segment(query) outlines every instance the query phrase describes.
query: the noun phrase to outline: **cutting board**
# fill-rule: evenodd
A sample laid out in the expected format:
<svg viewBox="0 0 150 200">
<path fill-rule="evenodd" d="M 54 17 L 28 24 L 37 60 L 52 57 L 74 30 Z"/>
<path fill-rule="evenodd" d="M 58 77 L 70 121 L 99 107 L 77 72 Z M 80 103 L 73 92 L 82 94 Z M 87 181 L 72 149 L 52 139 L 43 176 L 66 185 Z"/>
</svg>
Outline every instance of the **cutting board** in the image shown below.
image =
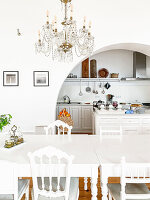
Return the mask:
<svg viewBox="0 0 150 200">
<path fill-rule="evenodd" d="M 97 78 L 97 61 L 94 59 L 90 61 L 90 78 Z"/>
<path fill-rule="evenodd" d="M 88 58 L 82 62 L 82 78 L 89 78 L 89 58 Z"/>
</svg>

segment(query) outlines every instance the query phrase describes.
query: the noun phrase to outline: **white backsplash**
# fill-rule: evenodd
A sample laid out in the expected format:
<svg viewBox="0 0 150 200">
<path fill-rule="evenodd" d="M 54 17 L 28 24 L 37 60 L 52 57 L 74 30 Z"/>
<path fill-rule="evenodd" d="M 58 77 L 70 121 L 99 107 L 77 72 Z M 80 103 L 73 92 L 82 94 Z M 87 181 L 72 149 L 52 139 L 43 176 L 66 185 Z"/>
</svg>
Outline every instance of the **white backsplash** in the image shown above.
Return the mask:
<svg viewBox="0 0 150 200">
<path fill-rule="evenodd" d="M 96 89 L 98 90 L 98 94 L 97 95 L 91 92 L 92 93 L 87 93 L 85 90 L 85 89 L 88 85 L 88 83 L 83 82 L 82 84 L 82 88 L 83 96 L 79 96 L 80 86 L 80 82 L 65 82 L 62 87 L 59 94 L 58 101 L 63 101 L 63 96 L 67 95 L 70 97 L 71 101 L 90 102 L 93 102 L 94 100 L 98 100 L 100 99 L 105 101 L 106 99 L 106 95 L 108 94 L 112 94 L 115 96 L 114 99 L 120 102 L 135 102 L 136 100 L 140 102 L 150 102 L 150 82 L 146 81 L 141 81 L 143 82 L 122 82 L 120 83 L 116 82 L 111 83 L 110 82 L 111 86 L 108 90 L 106 88 L 105 90 L 105 94 L 103 94 L 101 93 L 102 89 L 100 88 L 99 87 L 99 83 L 97 83 L 97 85 Z M 91 84 L 90 82 L 90 86 L 92 89 L 93 91 L 94 85 L 93 81 Z"/>
</svg>

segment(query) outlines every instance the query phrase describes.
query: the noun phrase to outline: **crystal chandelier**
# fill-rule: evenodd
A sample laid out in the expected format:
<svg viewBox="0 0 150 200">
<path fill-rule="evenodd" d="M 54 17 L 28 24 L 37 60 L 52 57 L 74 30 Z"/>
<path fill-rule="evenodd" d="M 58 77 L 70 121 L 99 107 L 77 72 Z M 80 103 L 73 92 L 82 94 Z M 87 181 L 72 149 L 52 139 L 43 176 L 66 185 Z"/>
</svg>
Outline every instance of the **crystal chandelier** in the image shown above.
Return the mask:
<svg viewBox="0 0 150 200">
<path fill-rule="evenodd" d="M 76 22 L 73 18 L 73 7 L 71 3 L 72 0 L 60 0 L 62 4 L 62 6 L 64 10 L 64 18 L 62 22 L 61 22 L 63 29 L 59 32 L 57 28 L 57 20 L 56 16 L 54 20 L 51 24 L 49 21 L 49 14 L 47 10 L 47 20 L 45 25 L 43 25 L 41 32 L 39 30 L 39 37 L 38 41 L 35 45 L 36 53 L 44 53 L 46 57 L 47 56 L 52 55 L 52 59 L 65 62 L 69 62 L 73 61 L 73 50 L 76 52 L 77 56 L 82 56 L 89 55 L 93 52 L 94 42 L 94 38 L 91 34 L 91 22 L 89 22 L 89 25 L 87 29 L 86 24 L 86 18 L 84 17 L 83 27 L 78 31 L 77 29 Z M 68 16 L 68 10 L 70 10 L 70 16 Z"/>
</svg>

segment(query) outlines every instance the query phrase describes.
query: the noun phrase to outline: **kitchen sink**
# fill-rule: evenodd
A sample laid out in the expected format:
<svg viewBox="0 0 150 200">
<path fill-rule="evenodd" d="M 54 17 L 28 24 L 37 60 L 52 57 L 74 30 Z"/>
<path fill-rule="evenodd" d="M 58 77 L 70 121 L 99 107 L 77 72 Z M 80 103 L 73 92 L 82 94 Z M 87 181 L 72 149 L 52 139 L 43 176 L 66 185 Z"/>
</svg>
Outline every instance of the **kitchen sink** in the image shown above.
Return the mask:
<svg viewBox="0 0 150 200">
<path fill-rule="evenodd" d="M 72 102 L 68 103 L 64 102 L 57 102 L 57 104 L 81 104 L 81 102 Z"/>
</svg>

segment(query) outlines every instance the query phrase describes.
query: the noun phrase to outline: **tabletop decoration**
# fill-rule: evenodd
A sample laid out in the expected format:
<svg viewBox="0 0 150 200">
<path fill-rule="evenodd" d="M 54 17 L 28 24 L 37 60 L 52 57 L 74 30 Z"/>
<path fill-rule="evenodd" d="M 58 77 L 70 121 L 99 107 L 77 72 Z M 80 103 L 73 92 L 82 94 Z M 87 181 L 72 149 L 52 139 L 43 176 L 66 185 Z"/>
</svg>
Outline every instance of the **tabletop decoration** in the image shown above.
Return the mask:
<svg viewBox="0 0 150 200">
<path fill-rule="evenodd" d="M 9 132 L 10 133 L 7 139 L 6 141 L 5 139 L 5 143 L 4 147 L 6 148 L 10 148 L 20 144 L 24 142 L 23 136 L 19 128 L 20 127 L 18 127 L 15 125 L 14 124 Z"/>
</svg>

